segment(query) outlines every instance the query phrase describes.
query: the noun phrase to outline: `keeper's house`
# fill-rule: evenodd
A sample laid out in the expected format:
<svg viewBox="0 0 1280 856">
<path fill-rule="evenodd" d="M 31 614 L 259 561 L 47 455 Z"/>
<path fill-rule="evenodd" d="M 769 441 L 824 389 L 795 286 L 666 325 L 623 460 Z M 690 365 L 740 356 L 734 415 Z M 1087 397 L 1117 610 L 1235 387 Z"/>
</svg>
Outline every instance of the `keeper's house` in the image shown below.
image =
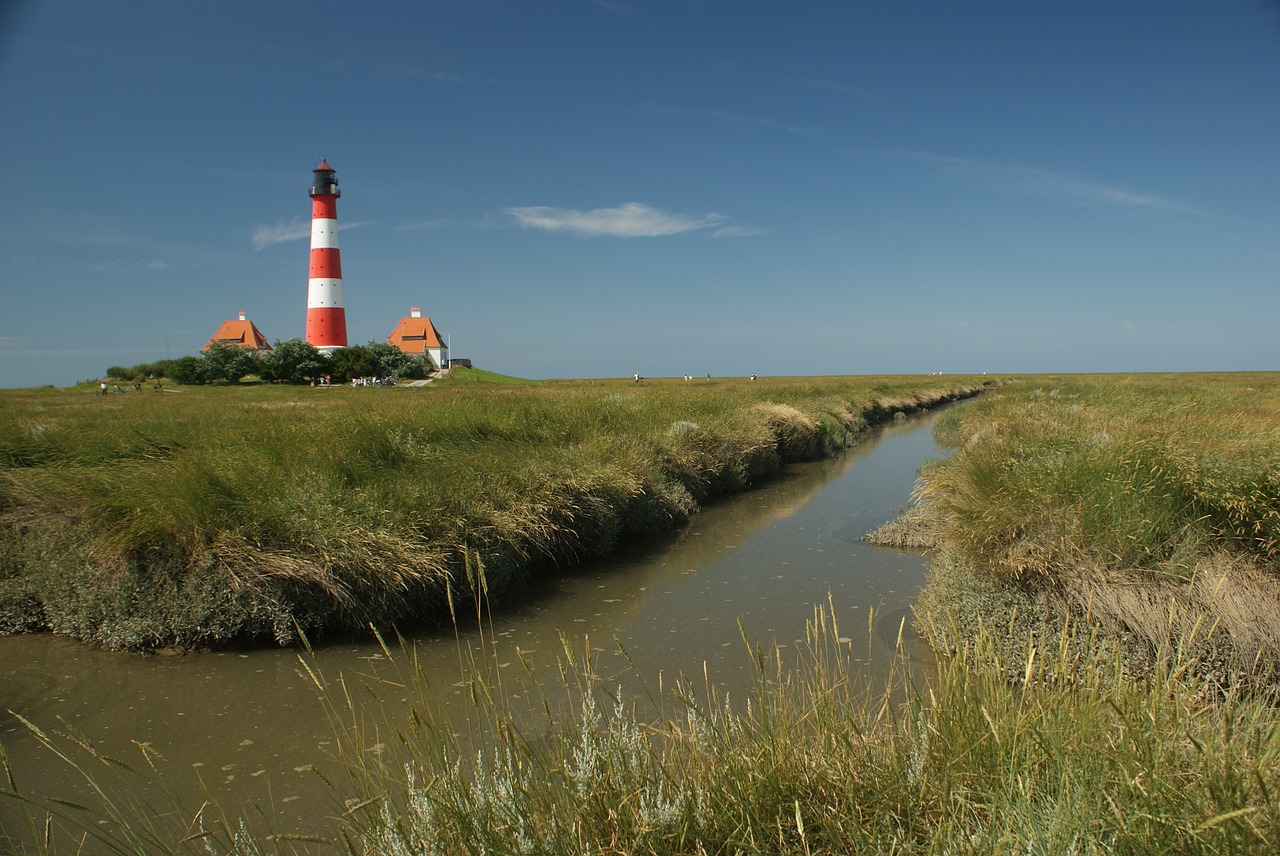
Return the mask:
<svg viewBox="0 0 1280 856">
<path fill-rule="evenodd" d="M 237 320 L 225 320 L 201 350 L 206 351 L 215 344 L 222 344 L 245 348 L 260 352 L 271 351 L 272 347 L 266 338 L 252 321 L 248 320 L 245 312 L 240 312 Z"/>
<path fill-rule="evenodd" d="M 408 354 L 421 354 L 431 363 L 431 367 L 438 370 L 449 365 L 448 348 L 428 316 L 422 316 L 420 307 L 412 307 L 409 316 L 401 318 L 397 326 L 387 338 L 388 343 Z"/>
</svg>

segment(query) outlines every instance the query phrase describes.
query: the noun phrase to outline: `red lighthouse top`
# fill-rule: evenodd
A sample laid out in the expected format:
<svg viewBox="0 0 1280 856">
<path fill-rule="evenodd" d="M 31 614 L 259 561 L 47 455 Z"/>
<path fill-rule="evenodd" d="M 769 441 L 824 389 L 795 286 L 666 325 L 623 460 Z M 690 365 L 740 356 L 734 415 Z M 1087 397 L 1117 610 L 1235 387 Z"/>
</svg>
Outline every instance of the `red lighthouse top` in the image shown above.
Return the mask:
<svg viewBox="0 0 1280 856">
<path fill-rule="evenodd" d="M 338 197 L 342 194 L 338 187 L 338 183 L 334 169 L 328 164 L 326 158 L 314 170 L 314 182 L 310 192 L 310 196 L 329 196 Z"/>
</svg>

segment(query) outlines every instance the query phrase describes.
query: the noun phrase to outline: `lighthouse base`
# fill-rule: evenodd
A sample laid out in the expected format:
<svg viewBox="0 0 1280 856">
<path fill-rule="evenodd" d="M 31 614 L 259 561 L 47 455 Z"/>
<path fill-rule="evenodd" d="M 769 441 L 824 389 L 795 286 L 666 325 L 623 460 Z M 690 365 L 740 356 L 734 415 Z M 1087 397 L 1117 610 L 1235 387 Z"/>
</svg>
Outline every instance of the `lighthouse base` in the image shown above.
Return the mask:
<svg viewBox="0 0 1280 856">
<path fill-rule="evenodd" d="M 328 306 L 308 308 L 306 330 L 306 341 L 325 354 L 347 346 L 347 335 L 345 319 L 345 310 L 341 307 Z"/>
</svg>

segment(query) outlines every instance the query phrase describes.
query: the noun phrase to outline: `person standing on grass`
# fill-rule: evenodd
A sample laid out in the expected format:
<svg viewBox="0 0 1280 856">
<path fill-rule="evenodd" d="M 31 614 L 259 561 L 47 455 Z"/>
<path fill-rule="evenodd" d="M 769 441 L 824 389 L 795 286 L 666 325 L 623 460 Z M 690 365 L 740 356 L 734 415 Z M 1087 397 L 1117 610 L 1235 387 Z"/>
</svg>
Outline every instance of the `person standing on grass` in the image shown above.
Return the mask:
<svg viewBox="0 0 1280 856">
<path fill-rule="evenodd" d="M 101 395 L 105 397 L 108 393 L 108 384 L 106 380 L 103 380 L 100 385 Z"/>
</svg>

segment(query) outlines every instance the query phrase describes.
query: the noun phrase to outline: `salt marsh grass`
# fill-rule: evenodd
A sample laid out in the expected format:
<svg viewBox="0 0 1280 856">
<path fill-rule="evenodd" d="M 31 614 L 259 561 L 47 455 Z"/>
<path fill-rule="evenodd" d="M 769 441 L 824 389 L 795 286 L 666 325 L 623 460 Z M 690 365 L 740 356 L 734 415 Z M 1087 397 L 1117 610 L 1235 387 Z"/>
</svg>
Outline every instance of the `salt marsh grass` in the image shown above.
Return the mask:
<svg viewBox="0 0 1280 856">
<path fill-rule="evenodd" d="M 924 469 L 918 497 L 927 510 L 932 539 L 947 559 L 936 571 L 957 563 L 978 584 L 956 583 L 963 575 L 938 572 L 931 597 L 956 601 L 952 594 L 984 589 L 983 601 L 1023 599 L 1038 611 L 1062 606 L 1121 629 L 1121 634 L 1153 653 L 1178 640 L 1194 640 L 1219 675 L 1259 669 L 1269 676 L 1280 662 L 1280 385 L 1272 373 L 1151 376 L 1081 376 L 1029 378 L 946 415 L 938 430 L 955 448 L 953 455 Z M 958 633 L 961 640 L 971 632 L 971 621 Z"/>
<path fill-rule="evenodd" d="M 830 454 L 852 443 L 869 419 L 980 390 L 974 378 L 851 378 L 685 381 L 565 381 L 498 383 L 500 376 L 461 371 L 424 389 L 208 388 L 102 396 L 54 391 L 0 394 L 0 631 L 49 629 L 111 648 L 142 650 L 215 646 L 243 638 L 296 641 L 298 631 L 360 631 L 371 624 L 384 628 L 447 617 L 450 592 L 463 588 L 462 559 L 470 550 L 484 557 L 493 599 L 505 597 L 541 566 L 607 553 L 620 539 L 679 526 L 707 499 L 748 488 L 774 475 L 784 462 Z"/>
<path fill-rule="evenodd" d="M 1104 569 L 1120 571 L 1158 568 L 1190 577 L 1194 557 L 1211 545 L 1269 561 L 1280 556 L 1280 389 L 1273 375 L 1200 375 L 1029 379 L 982 401 L 960 415 L 956 453 L 945 465 L 930 470 L 923 488 L 925 497 L 939 497 L 945 508 L 950 540 L 993 572 L 1017 576 L 1051 573 L 1053 568 L 1082 561 Z"/>
<path fill-rule="evenodd" d="M 41 800 L 10 777 L 0 796 L 19 800 L 29 810 L 35 843 L 16 852 L 46 856 L 68 853 L 193 854 L 341 853 L 354 854 L 746 854 L 971 853 L 1200 854 L 1273 852 L 1280 843 L 1280 737 L 1276 698 L 1230 693 L 1208 702 L 1200 682 L 1175 655 L 1163 668 L 1137 677 L 1081 623 L 1010 650 L 1002 628 L 984 626 L 930 672 L 915 668 L 900 648 L 890 678 L 873 685 L 855 665 L 855 652 L 869 637 L 841 625 L 834 603 L 816 606 L 802 645 L 767 650 L 744 639 L 743 654 L 754 665 L 755 685 L 739 699 L 724 695 L 710 674 L 684 676 L 637 699 L 623 697 L 594 673 L 590 640 L 565 640 L 556 680 L 544 681 L 516 654 L 522 668 L 502 670 L 508 651 L 460 653 L 459 678 L 469 687 L 473 714 L 464 722 L 439 720 L 432 712 L 433 677 L 418 669 L 411 646 L 384 644 L 385 659 L 368 675 L 323 676 L 304 655 L 300 662 L 330 718 L 346 774 L 330 779 L 334 821 L 305 835 L 274 835 L 266 807 L 238 816 L 222 807 L 130 803 L 103 785 L 82 806 Z M 77 735 L 43 737 L 95 780 L 109 763 Z M 144 776 L 161 777 L 163 769 L 147 765 Z"/>
<path fill-rule="evenodd" d="M 763 649 L 743 639 L 757 678 L 753 690 L 738 700 L 723 695 L 708 675 L 684 676 L 675 686 L 651 690 L 661 710 L 652 716 L 593 676 L 590 657 L 567 642 L 561 668 L 563 695 L 530 703 L 542 715 L 514 714 L 490 687 L 475 688 L 478 730 L 464 738 L 430 720 L 425 697 L 410 729 L 381 736 L 395 751 L 348 755 L 360 807 L 349 816 L 354 839 L 379 854 L 702 854 L 1271 852 L 1280 842 L 1280 733 L 1275 698 L 1231 695 L 1207 704 L 1199 681 L 1175 655 L 1166 668 L 1138 678 L 1082 624 L 1030 641 L 1009 659 L 1005 628 L 984 627 L 931 672 L 915 669 L 900 647 L 890 678 L 874 686 L 852 664 L 856 642 L 830 602 L 816 607 L 801 650 Z M 381 678 L 392 692 L 425 685 L 411 670 L 411 653 L 386 652 L 394 670 Z M 335 721 L 357 722 L 354 709 L 336 705 Z M 347 698 L 312 675 L 329 700 Z M 360 732 L 348 746 L 370 745 L 374 737 Z"/>
<path fill-rule="evenodd" d="M 1205 652 L 1226 631 L 1234 651 L 1275 642 L 1276 523 L 1280 401 L 1273 375 L 1029 378 L 939 421 L 939 435 L 954 439 L 955 455 L 924 470 L 924 492 L 938 553 L 917 626 L 941 652 L 933 670 L 918 670 L 900 649 L 888 681 L 872 686 L 853 665 L 863 625 L 831 603 L 816 607 L 803 645 L 770 649 L 742 640 L 757 679 L 743 698 L 727 698 L 709 673 L 656 682 L 641 699 L 626 698 L 594 673 L 590 641 L 565 639 L 556 681 L 543 681 L 516 651 L 459 652 L 459 672 L 474 706 L 468 722 L 443 722 L 431 712 L 432 678 L 417 667 L 411 646 L 388 644 L 376 673 L 329 677 L 301 659 L 334 729 L 347 776 L 332 780 L 335 825 L 300 841 L 272 834 L 267 814 L 151 807 L 139 818 L 104 786 L 84 809 L 39 799 L 8 770 L 2 795 L 30 808 L 31 854 L 80 853 L 75 836 L 94 830 L 121 853 L 619 854 L 1272 853 L 1280 849 L 1280 701 L 1257 656 L 1239 671 L 1204 670 Z M 812 422 L 839 439 L 884 405 L 860 405 L 816 381 L 741 389 L 727 412 L 699 407 L 693 390 L 677 383 L 665 405 L 646 387 L 619 384 L 590 392 L 568 384 L 557 420 L 534 394 L 438 413 L 445 398 L 419 398 L 433 418 L 406 422 L 374 407 L 340 417 L 398 430 L 396 442 L 362 447 L 392 472 L 351 462 L 344 483 L 372 492 L 393 478 L 433 496 L 395 461 L 430 461 L 449 475 L 434 491 L 471 472 L 485 505 L 436 505 L 466 536 L 460 564 L 447 567 L 454 607 L 485 615 L 484 591 L 501 586 L 502 562 L 589 550 L 592 544 L 555 535 L 593 520 L 595 539 L 687 515 L 699 499 L 768 472 L 768 434 Z M 352 505 L 330 487 L 340 456 L 314 455 L 308 483 L 357 521 L 377 516 L 382 504 Z M 43 416 L 10 444 L 33 473 L 66 455 L 30 438 L 59 430 Z M 41 507 L 9 498 L 40 495 L 16 476 L 5 480 L 5 515 L 38 535 Z M 396 508 L 397 535 L 434 544 L 436 517 L 414 508 Z M 97 438 L 86 471 L 139 456 Z M 356 548 L 323 530 L 311 536 L 337 556 Z M 50 751 L 87 750 L 75 735 L 49 738 Z M 1124 638 L 1138 638 L 1150 657 L 1137 664 Z M 263 525 L 314 529 L 285 515 Z M 96 542 L 83 542 L 79 561 L 92 562 Z M 263 503 L 231 483 L 227 496 Z M 715 450 L 735 449 L 741 460 L 728 464 Z M 406 701 L 408 715 L 379 714 Z M 178 432 L 153 439 L 169 449 Z M 450 428 L 429 443 L 438 421 Z"/>
</svg>

